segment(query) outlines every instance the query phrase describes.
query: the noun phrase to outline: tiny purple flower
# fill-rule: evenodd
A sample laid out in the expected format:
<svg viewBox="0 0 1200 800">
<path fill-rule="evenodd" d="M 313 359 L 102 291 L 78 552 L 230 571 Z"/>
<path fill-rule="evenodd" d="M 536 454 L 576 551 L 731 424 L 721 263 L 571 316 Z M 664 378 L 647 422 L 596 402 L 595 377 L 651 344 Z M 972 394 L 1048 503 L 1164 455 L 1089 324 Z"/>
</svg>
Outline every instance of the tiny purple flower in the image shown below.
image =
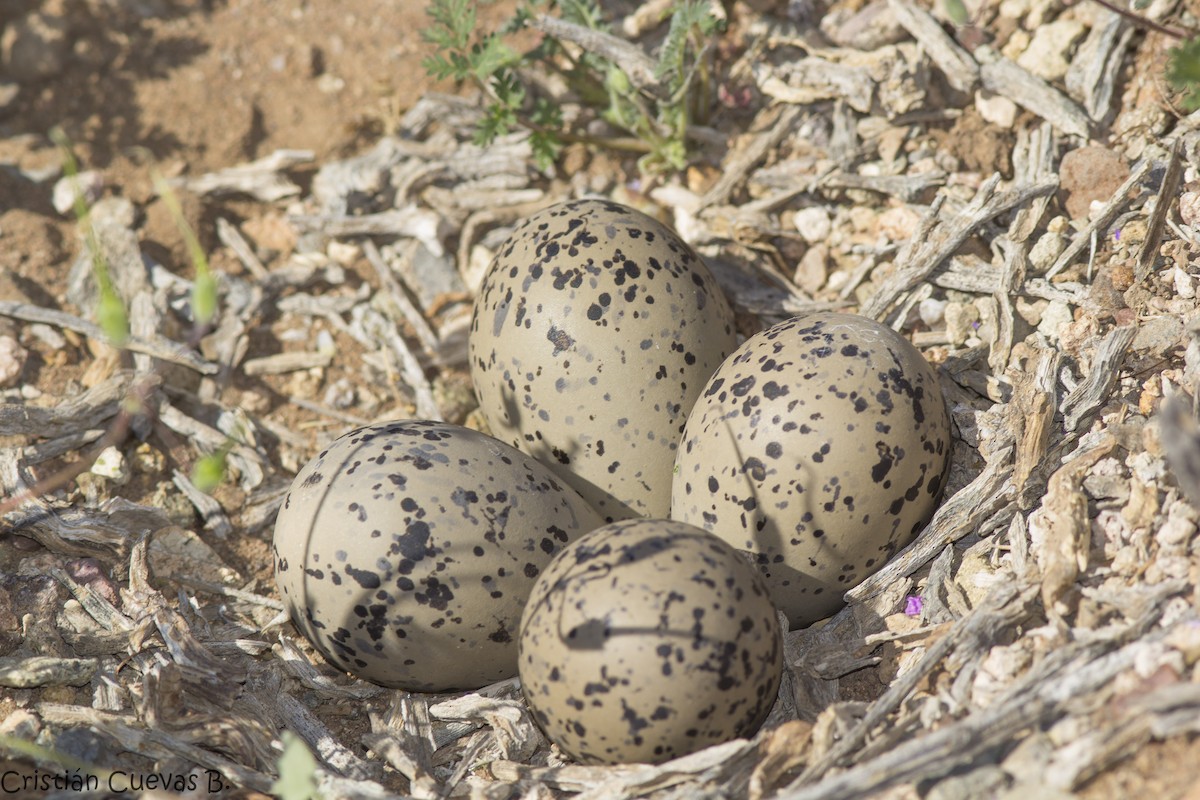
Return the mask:
<svg viewBox="0 0 1200 800">
<path fill-rule="evenodd" d="M 918 595 L 911 595 L 906 598 L 904 612 L 908 616 L 913 617 L 921 615 L 923 608 L 923 598 Z"/>
<path fill-rule="evenodd" d="M 1114 241 L 1119 242 L 1121 233 L 1120 229 L 1115 229 L 1113 232 Z"/>
</svg>

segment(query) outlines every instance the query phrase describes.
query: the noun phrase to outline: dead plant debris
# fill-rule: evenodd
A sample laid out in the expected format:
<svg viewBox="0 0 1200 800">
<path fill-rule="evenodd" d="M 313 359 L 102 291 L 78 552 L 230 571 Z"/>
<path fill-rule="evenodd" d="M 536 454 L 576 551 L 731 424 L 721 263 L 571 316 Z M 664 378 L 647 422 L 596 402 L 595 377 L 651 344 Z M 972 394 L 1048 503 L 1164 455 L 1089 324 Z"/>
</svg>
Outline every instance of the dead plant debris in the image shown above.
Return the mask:
<svg viewBox="0 0 1200 800">
<path fill-rule="evenodd" d="M 425 92 L 361 153 L 338 161 L 291 148 L 207 174 L 176 176 L 175 185 L 212 212 L 213 263 L 220 269 L 220 317 L 195 348 L 187 347 L 190 281 L 138 245 L 144 204 L 94 184 L 93 225 L 135 326 L 125 352 L 108 347 L 91 315 L 97 293 L 83 248 L 59 302 L 24 294 L 0 300 L 0 706 L 0 751 L 27 774 L 77 768 L 214 776 L 246 797 L 272 790 L 286 727 L 316 755 L 318 789 L 329 798 L 747 797 L 795 800 L 1084 794 L 1152 742 L 1189 741 L 1200 731 L 1200 565 L 1197 400 L 1200 396 L 1200 217 L 1193 207 L 1200 167 L 1200 116 L 1176 117 L 1151 76 L 1128 67 L 1150 40 L 1101 5 L 1011 1 L 981 9 L 972 29 L 954 30 L 921 2 L 876 0 L 865 5 L 835 3 L 815 27 L 797 3 L 765 13 L 735 2 L 719 47 L 724 113 L 700 134 L 695 166 L 681 176 L 642 176 L 614 154 L 571 144 L 554 171 L 537 171 L 526 134 L 511 134 L 482 149 L 470 140 L 480 107 L 469 98 Z M 947 499 L 915 542 L 847 595 L 848 605 L 826 623 L 785 635 L 790 666 L 771 720 L 753 740 L 732 741 L 659 766 L 574 765 L 541 737 L 513 679 L 472 693 L 435 697 L 382 689 L 333 671 L 297 636 L 274 593 L 269 548 L 272 521 L 292 474 L 322 445 L 353 424 L 408 415 L 480 425 L 464 363 L 472 300 L 482 272 L 516 220 L 547 203 L 592 192 L 636 205 L 670 222 L 708 259 L 748 333 L 806 309 L 849 309 L 883 320 L 911 338 L 938 368 L 957 433 Z M 100 442 L 124 412 L 133 435 L 105 449 L 75 481 L 46 490 L 44 480 Z M 630 53 L 638 87 L 658 91 L 645 41 L 610 36 L 574 44 Z M 186 477 L 200 456 L 226 448 L 229 480 L 210 499 Z M 1088 149 L 1097 175 L 1064 183 L 1063 165 Z M 643 11 L 625 18 L 627 34 L 653 38 L 657 18 Z M 581 102 L 563 87 L 547 86 L 570 119 Z"/>
</svg>

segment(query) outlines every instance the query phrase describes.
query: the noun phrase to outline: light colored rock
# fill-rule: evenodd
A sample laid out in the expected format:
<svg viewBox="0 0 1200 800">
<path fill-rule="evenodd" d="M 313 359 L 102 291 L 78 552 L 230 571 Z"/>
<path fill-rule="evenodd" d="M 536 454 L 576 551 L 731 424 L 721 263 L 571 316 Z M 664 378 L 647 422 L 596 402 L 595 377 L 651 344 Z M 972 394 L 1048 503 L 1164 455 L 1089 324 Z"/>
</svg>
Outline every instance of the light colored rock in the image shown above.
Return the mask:
<svg viewBox="0 0 1200 800">
<path fill-rule="evenodd" d="M 824 207 L 814 206 L 798 210 L 792 217 L 793 224 L 799 234 L 806 242 L 813 244 L 826 241 L 832 232 L 832 222 L 828 211 Z"/>
<path fill-rule="evenodd" d="M 1045 273 L 1064 250 L 1066 245 L 1066 238 L 1059 233 L 1048 232 L 1039 237 L 1030 250 L 1029 259 L 1036 273 Z"/>
<path fill-rule="evenodd" d="M 1027 323 L 1031 326 L 1036 328 L 1039 324 L 1049 301 L 1042 299 L 1035 299 L 1031 300 L 1018 296 L 1014 303 L 1014 307 L 1017 314 Z"/>
<path fill-rule="evenodd" d="M 1195 279 L 1184 270 L 1177 265 L 1173 269 L 1173 284 L 1177 296 L 1186 299 L 1193 299 L 1196 295 Z"/>
<path fill-rule="evenodd" d="M 28 351 L 12 336 L 0 336 L 0 388 L 6 388 L 16 385 L 20 378 L 24 366 L 28 357 Z"/>
<path fill-rule="evenodd" d="M 998 9 L 1000 16 L 1008 19 L 1021 20 L 1025 18 L 1030 12 L 1032 3 L 1031 0 L 1002 0 Z"/>
<path fill-rule="evenodd" d="M 1192 191 L 1187 191 L 1180 196 L 1178 206 L 1181 219 L 1187 225 L 1194 228 L 1200 221 L 1200 192 Z"/>
<path fill-rule="evenodd" d="M 343 242 L 336 240 L 331 240 L 327 246 L 326 253 L 330 259 L 344 267 L 348 267 L 355 263 L 362 254 L 362 250 L 358 245 L 351 242 Z"/>
<path fill-rule="evenodd" d="M 918 310 L 920 318 L 925 325 L 933 329 L 944 320 L 944 313 L 947 305 L 947 301 L 933 298 L 926 298 L 919 303 Z"/>
<path fill-rule="evenodd" d="M 867 51 L 872 51 L 889 44 L 894 44 L 903 40 L 907 34 L 896 18 L 887 0 L 874 0 L 857 11 L 849 14 L 838 13 L 836 7 L 822 17 L 820 28 L 831 40 L 840 46 Z"/>
<path fill-rule="evenodd" d="M 1001 49 L 1001 55 L 1011 60 L 1015 60 L 1028 48 L 1031 38 L 1026 31 L 1018 29 L 1012 33 L 1007 41 Z"/>
<path fill-rule="evenodd" d="M 951 343 L 957 346 L 963 345 L 975 332 L 975 327 L 981 318 L 977 309 L 973 304 L 957 302 L 946 303 L 944 314 L 947 336 Z"/>
<path fill-rule="evenodd" d="M 98 199 L 103 188 L 103 180 L 99 172 L 88 170 L 78 173 L 74 176 L 65 176 L 56 182 L 52 191 L 52 205 L 58 213 L 68 216 L 72 214 L 75 206 L 76 195 L 81 195 L 87 205 L 91 205 Z"/>
<path fill-rule="evenodd" d="M 885 210 L 878 218 L 878 230 L 891 241 L 903 241 L 911 238 L 920 220 L 920 216 L 917 212 L 906 206 L 899 206 Z"/>
<path fill-rule="evenodd" d="M 109 479 L 118 484 L 125 484 L 129 479 L 129 470 L 126 458 L 117 447 L 110 446 L 102 451 L 96 459 L 90 470 L 92 474 Z"/>
<path fill-rule="evenodd" d="M 1037 328 L 1038 332 L 1044 336 L 1052 345 L 1059 341 L 1063 326 L 1071 324 L 1074 318 L 1071 308 L 1065 301 L 1055 300 L 1050 302 L 1043 312 Z"/>
<path fill-rule="evenodd" d="M 1064 79 L 1070 64 L 1070 56 L 1075 44 L 1086 32 L 1085 25 L 1073 19 L 1058 19 L 1053 22 L 1039 26 L 1034 31 L 1029 45 L 1016 60 L 1019 66 L 1048 81 Z"/>
<path fill-rule="evenodd" d="M 1018 108 L 1015 103 L 1007 97 L 982 90 L 978 90 L 975 95 L 975 106 L 980 116 L 986 121 L 995 125 L 1008 129 L 1013 127 Z"/>
<path fill-rule="evenodd" d="M 10 108 L 16 100 L 20 91 L 20 85 L 16 82 L 0 80 L 0 116 L 4 115 Z"/>
<path fill-rule="evenodd" d="M 809 248 L 801 259 L 793 277 L 794 283 L 802 290 L 811 295 L 818 291 L 825 284 L 828 273 L 829 247 L 821 242 Z"/>
</svg>

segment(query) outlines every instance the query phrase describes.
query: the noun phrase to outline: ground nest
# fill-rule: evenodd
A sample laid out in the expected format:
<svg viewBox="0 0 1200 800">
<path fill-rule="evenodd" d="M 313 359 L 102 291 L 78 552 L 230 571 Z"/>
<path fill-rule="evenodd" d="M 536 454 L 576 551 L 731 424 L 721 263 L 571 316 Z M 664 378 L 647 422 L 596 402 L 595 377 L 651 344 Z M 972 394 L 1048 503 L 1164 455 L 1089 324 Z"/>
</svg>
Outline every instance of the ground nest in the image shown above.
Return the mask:
<svg viewBox="0 0 1200 800">
<path fill-rule="evenodd" d="M 475 145 L 480 99 L 422 88 L 347 133 L 343 149 L 305 150 L 293 127 L 260 134 L 247 157 L 216 164 L 135 124 L 120 130 L 60 105 L 80 152 L 96 241 L 129 312 L 131 336 L 123 350 L 109 346 L 95 320 L 98 288 L 53 146 L 20 115 L 96 56 L 71 15 L 88 20 L 104 3 L 26 5 L 25 16 L 0 11 L 0 52 L 16 81 L 0 86 L 0 661 L 0 791 L 73 796 L 97 775 L 96 797 L 121 786 L 193 796 L 267 794 L 282 770 L 327 797 L 605 797 L 898 798 L 1195 796 L 1200 660 L 1200 442 L 1195 411 L 1200 379 L 1200 115 L 1184 116 L 1161 74 L 1166 39 L 1099 5 L 1013 0 L 974 8 L 973 24 L 956 29 L 913 0 L 879 0 L 814 9 L 803 3 L 730 3 L 717 51 L 716 114 L 692 138 L 692 163 L 684 172 L 646 176 L 623 154 L 571 143 L 552 168 L 538 169 L 526 132 Z M 613 198 L 668 222 L 707 260 L 745 335 L 809 310 L 855 311 L 895 327 L 936 366 L 955 430 L 946 500 L 914 543 L 846 595 L 847 606 L 826 622 L 785 635 L 786 679 L 762 732 L 657 766 L 575 765 L 544 740 L 512 679 L 475 692 L 432 696 L 384 689 L 330 669 L 284 616 L 271 574 L 271 526 L 293 474 L 323 445 L 353 426 L 410 416 L 481 426 L 465 364 L 467 327 L 481 274 L 516 222 L 550 203 L 587 194 Z M 209 332 L 191 328 L 191 266 L 127 149 L 144 141 L 184 159 L 165 169 L 219 276 L 219 312 Z M 135 60 L 190 18 L 216 19 L 236 9 L 145 3 L 100 43 Z M 198 458 L 225 449 L 225 482 L 208 496 L 189 480 Z M 22 35 L 55 42 L 73 42 L 56 64 L 18 63 Z M 593 133 L 606 131 L 576 96 L 552 84 L 541 87 Z M 309 50 L 308 80 L 336 95 L 336 52 L 313 63 Z M 652 50 L 656 26 L 630 13 L 633 41 Z M 1190 9 L 1155 2 L 1142 14 L 1186 22 Z M 75 462 L 87 468 L 68 482 L 54 477 Z M 314 762 L 284 741 L 301 740 Z"/>
</svg>

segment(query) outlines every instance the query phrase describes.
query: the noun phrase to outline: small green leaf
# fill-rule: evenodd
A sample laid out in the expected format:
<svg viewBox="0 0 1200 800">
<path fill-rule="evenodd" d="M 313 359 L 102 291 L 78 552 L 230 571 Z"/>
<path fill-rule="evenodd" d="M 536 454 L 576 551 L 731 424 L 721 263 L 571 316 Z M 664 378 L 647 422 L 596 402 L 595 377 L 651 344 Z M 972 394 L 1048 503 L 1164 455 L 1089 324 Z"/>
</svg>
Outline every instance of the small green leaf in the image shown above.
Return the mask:
<svg viewBox="0 0 1200 800">
<path fill-rule="evenodd" d="M 123 302 L 113 287 L 110 281 L 101 281 L 100 292 L 96 313 L 97 322 L 112 346 L 120 348 L 128 341 L 129 333 L 129 326 L 128 317 Z"/>
<path fill-rule="evenodd" d="M 193 321 L 198 325 L 208 325 L 215 317 L 217 306 L 217 282 L 210 269 L 206 254 L 194 232 L 184 217 L 178 198 L 162 174 L 156 169 L 151 169 L 152 182 L 167 208 L 184 241 L 196 275 L 192 293 L 193 307 Z"/>
<path fill-rule="evenodd" d="M 218 298 L 217 280 L 211 271 L 207 270 L 197 276 L 192 287 L 192 305 L 194 320 L 198 325 L 207 326 L 212 322 L 216 314 Z"/>
<path fill-rule="evenodd" d="M 943 9 L 950 21 L 957 26 L 964 26 L 969 20 L 969 15 L 963 0 L 943 0 Z"/>
<path fill-rule="evenodd" d="M 222 448 L 197 460 L 193 466 L 190 480 L 199 490 L 207 494 L 212 492 L 224 481 L 226 473 L 226 450 Z"/>
<path fill-rule="evenodd" d="M 520 60 L 519 54 L 496 36 L 489 36 L 471 50 L 472 71 L 481 80 L 485 80 L 500 70 L 512 65 Z"/>
<path fill-rule="evenodd" d="M 1193 111 L 1200 107 L 1200 37 L 1191 39 L 1176 47 L 1170 48 L 1167 75 L 1169 81 L 1175 89 L 1184 93 L 1183 104 L 1186 110 Z"/>
<path fill-rule="evenodd" d="M 555 134 L 543 131 L 537 131 L 530 135 L 530 143 L 536 166 L 542 170 L 549 169 L 555 162 L 561 150 L 562 144 Z"/>
<path fill-rule="evenodd" d="M 283 800 L 315 800 L 318 796 L 318 786 L 315 774 L 317 762 L 302 739 L 290 730 L 285 730 L 281 737 L 284 749 L 277 762 L 279 776 L 269 789 L 270 793 Z"/>
</svg>

